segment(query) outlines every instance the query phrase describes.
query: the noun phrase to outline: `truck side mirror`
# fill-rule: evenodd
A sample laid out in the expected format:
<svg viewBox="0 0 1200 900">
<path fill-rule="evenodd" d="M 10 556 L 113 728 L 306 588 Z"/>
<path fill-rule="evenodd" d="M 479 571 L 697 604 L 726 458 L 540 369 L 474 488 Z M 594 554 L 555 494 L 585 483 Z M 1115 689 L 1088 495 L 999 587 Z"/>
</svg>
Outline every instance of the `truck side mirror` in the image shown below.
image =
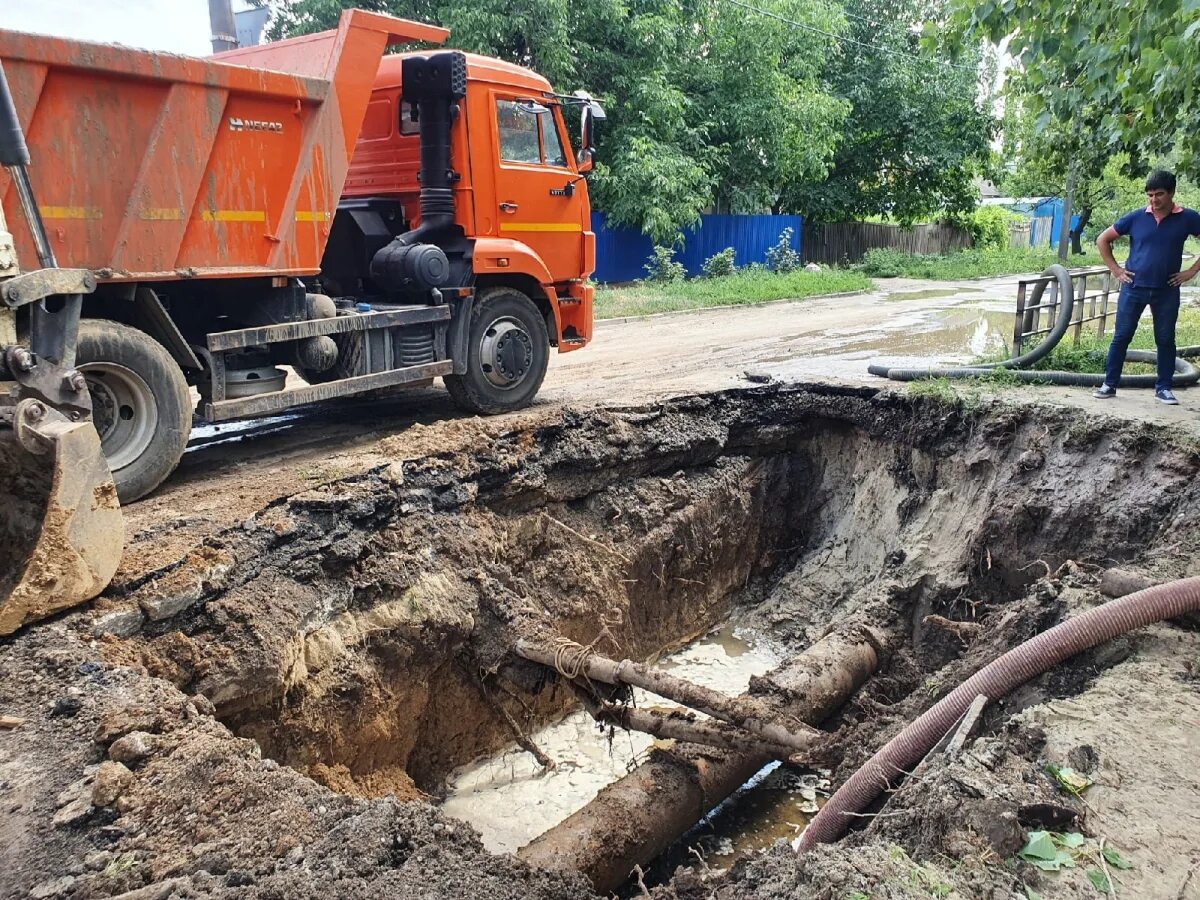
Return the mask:
<svg viewBox="0 0 1200 900">
<path fill-rule="evenodd" d="M 581 145 L 577 160 L 579 172 L 583 173 L 591 171 L 594 165 L 594 131 L 596 122 L 606 120 L 606 114 L 602 106 L 594 100 L 590 100 L 582 106 L 581 119 Z"/>
</svg>

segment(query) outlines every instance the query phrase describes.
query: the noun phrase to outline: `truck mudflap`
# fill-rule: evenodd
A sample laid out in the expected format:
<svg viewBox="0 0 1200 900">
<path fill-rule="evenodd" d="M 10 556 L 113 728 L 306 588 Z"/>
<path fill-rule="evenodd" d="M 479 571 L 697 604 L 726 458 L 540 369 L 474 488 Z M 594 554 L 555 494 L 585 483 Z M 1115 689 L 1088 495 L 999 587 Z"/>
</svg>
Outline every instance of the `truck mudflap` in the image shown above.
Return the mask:
<svg viewBox="0 0 1200 900">
<path fill-rule="evenodd" d="M 559 315 L 561 334 L 559 345 L 559 352 L 569 352 L 586 346 L 592 340 L 593 326 L 593 308 L 595 288 L 592 284 L 582 281 L 572 281 L 567 285 L 567 289 L 559 294 Z"/>
</svg>

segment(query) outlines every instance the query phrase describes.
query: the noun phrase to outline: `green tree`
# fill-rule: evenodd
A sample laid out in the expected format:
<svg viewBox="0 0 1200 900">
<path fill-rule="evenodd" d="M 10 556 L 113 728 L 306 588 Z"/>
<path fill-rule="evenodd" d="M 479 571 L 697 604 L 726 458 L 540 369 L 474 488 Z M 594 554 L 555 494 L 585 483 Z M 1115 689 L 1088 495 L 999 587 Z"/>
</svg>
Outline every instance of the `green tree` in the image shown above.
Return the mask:
<svg viewBox="0 0 1200 900">
<path fill-rule="evenodd" d="M 852 105 L 828 179 L 797 182 L 786 194 L 786 205 L 812 219 L 832 222 L 882 214 L 905 223 L 943 212 L 959 212 L 973 209 L 978 198 L 973 179 L 987 167 L 995 124 L 989 108 L 990 99 L 979 85 L 986 82 L 981 50 L 978 46 L 954 63 L 920 42 L 922 25 L 942 19 L 943 11 L 937 0 L 846 0 L 847 39 L 835 44 L 826 64 L 826 77 L 835 94 Z"/>
<path fill-rule="evenodd" d="M 974 41 L 981 37 L 998 42 L 1006 39 L 1015 64 L 1014 75 L 1035 112 L 1039 128 L 1046 129 L 1054 123 L 1107 150 L 1108 154 L 1128 153 L 1132 169 L 1143 169 L 1147 159 L 1173 157 L 1184 171 L 1194 175 L 1200 160 L 1200 89 L 1200 0 L 1129 0 L 1114 4 L 1079 3 L 1074 0 L 955 0 L 950 32 L 954 39 Z"/>
<path fill-rule="evenodd" d="M 573 6 L 572 42 L 576 55 L 575 84 L 603 98 L 609 117 L 597 140 L 597 167 L 591 183 L 594 202 L 613 222 L 639 228 L 659 244 L 675 244 L 682 229 L 695 222 L 701 211 L 712 202 L 718 153 L 709 143 L 707 131 L 691 99 L 679 82 L 680 60 L 692 51 L 693 7 L 671 0 L 600 0 Z"/>
<path fill-rule="evenodd" d="M 1094 233 L 1108 226 L 1123 214 L 1144 204 L 1144 180 L 1150 169 L 1157 167 L 1176 168 L 1176 161 L 1166 159 L 1136 164 L 1127 153 L 1112 154 L 1106 144 L 1086 138 L 1101 126 L 1095 119 L 1089 123 L 1077 118 L 1077 124 L 1045 123 L 1037 115 L 1038 105 L 1029 103 L 1019 92 L 1020 80 L 1015 80 L 1003 121 L 1002 157 L 1006 160 L 1004 175 L 998 180 L 1002 192 L 1011 196 L 1063 196 L 1066 190 L 1067 174 L 1072 163 L 1078 168 L 1073 207 L 1080 220 L 1072 235 L 1075 253 L 1083 252 L 1082 233 L 1086 229 Z M 1177 197 L 1180 203 L 1193 206 L 1200 198 L 1191 183 L 1185 178 L 1180 181 Z"/>
<path fill-rule="evenodd" d="M 753 1 L 759 12 L 724 0 L 701 2 L 690 41 L 691 51 L 679 61 L 678 80 L 704 129 L 709 145 L 717 151 L 713 167 L 716 198 L 722 209 L 734 212 L 757 212 L 776 206 L 788 185 L 803 181 L 820 181 L 826 176 L 850 106 L 848 102 L 830 95 L 822 83 L 822 72 L 830 41 L 820 32 L 837 32 L 846 24 L 837 7 L 819 6 L 805 0 Z"/>
<path fill-rule="evenodd" d="M 614 222 L 640 228 L 660 244 L 670 244 L 717 199 L 730 208 L 752 210 L 771 205 L 792 180 L 822 178 L 830 161 L 848 105 L 827 95 L 820 80 L 829 40 L 776 18 L 747 11 L 728 0 L 603 0 L 570 5 L 564 0 L 477 0 L 469 5 L 445 0 L 264 0 L 274 9 L 274 36 L 285 36 L 332 27 L 343 7 L 356 6 L 444 25 L 453 31 L 448 45 L 524 64 L 546 75 L 559 90 L 585 88 L 604 101 L 609 116 L 597 139 L 597 166 L 591 180 L 594 201 Z M 820 30 L 840 27 L 840 15 L 821 0 L 755 0 L 755 5 Z"/>
</svg>

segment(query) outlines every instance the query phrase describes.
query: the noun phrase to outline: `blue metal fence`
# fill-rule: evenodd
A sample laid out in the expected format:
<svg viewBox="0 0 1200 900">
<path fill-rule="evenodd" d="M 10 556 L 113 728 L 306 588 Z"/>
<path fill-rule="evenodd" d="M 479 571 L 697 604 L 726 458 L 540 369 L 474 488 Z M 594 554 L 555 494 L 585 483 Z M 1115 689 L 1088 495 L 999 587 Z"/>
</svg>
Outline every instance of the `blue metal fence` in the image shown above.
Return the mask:
<svg viewBox="0 0 1200 900">
<path fill-rule="evenodd" d="M 728 247 L 734 247 L 736 264 L 740 266 L 753 262 L 766 263 L 766 250 L 775 245 L 784 228 L 793 228 L 792 245 L 798 254 L 801 248 L 802 217 L 797 215 L 703 215 L 698 226 L 685 232 L 683 246 L 676 251 L 676 260 L 684 265 L 689 275 L 699 274 L 704 260 Z M 653 242 L 645 235 L 635 229 L 607 226 L 604 213 L 594 212 L 592 216 L 592 229 L 596 235 L 597 267 L 593 279 L 598 282 L 614 282 L 629 281 L 645 277 L 644 266 L 653 249 Z"/>
<path fill-rule="evenodd" d="M 1057 249 L 1062 224 L 1062 218 L 1065 204 L 1061 198 L 1046 198 L 1032 208 L 1031 213 L 1033 217 L 1052 217 L 1048 240 L 1050 249 Z M 1071 228 L 1078 227 L 1079 215 L 1072 215 Z M 1031 243 L 1037 245 L 1036 235 L 1031 235 Z"/>
</svg>

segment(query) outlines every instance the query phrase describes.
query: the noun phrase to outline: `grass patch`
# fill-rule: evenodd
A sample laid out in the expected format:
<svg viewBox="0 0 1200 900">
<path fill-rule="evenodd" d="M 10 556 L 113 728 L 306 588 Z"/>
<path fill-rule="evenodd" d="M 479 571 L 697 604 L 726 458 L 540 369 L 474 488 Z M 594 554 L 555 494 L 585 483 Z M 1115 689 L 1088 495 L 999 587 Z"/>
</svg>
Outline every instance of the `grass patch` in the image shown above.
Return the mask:
<svg viewBox="0 0 1200 900">
<path fill-rule="evenodd" d="M 1086 331 L 1081 336 L 1079 343 L 1074 344 L 1071 330 L 1048 356 L 1034 365 L 1032 370 L 1086 373 L 1103 373 L 1111 336 L 1112 319 L 1109 331 L 1102 339 Z M 1176 342 L 1179 347 L 1200 345 L 1200 306 L 1189 305 L 1181 308 L 1176 330 Z M 1151 350 L 1155 348 L 1152 324 L 1148 321 L 1142 321 L 1131 343 L 1131 349 Z M 1127 374 L 1153 374 L 1156 367 L 1145 363 L 1127 362 L 1123 371 Z M 978 360 L 982 362 L 996 362 L 1008 357 L 1006 350 Z M 1025 349 L 1032 349 L 1034 342 L 1027 345 Z"/>
<path fill-rule="evenodd" d="M 958 280 L 1042 271 L 1047 267 L 1058 262 L 1057 253 L 1046 248 L 1032 248 L 993 250 L 970 249 L 946 255 L 928 255 L 912 254 L 890 249 L 880 248 L 868 251 L 858 269 L 867 275 L 877 277 L 905 277 L 938 280 Z M 1101 260 L 1094 247 L 1082 256 L 1071 255 L 1067 265 L 1073 268 L 1101 265 Z"/>
<path fill-rule="evenodd" d="M 743 270 L 727 276 L 663 283 L 640 282 L 626 287 L 596 287 L 594 314 L 597 319 L 644 315 L 688 309 L 748 305 L 786 299 L 800 299 L 852 291 L 869 290 L 872 285 L 871 279 L 863 272 L 837 268 L 828 268 L 815 273 L 798 270 L 781 275 L 767 270 Z"/>
<path fill-rule="evenodd" d="M 1029 384 L 1019 380 L 1004 369 L 978 378 L 958 379 L 953 380 L 942 377 L 908 382 L 907 389 L 909 396 L 921 398 L 946 406 L 960 409 L 967 413 L 973 413 L 982 407 L 985 397 L 999 390 L 1015 387 L 1025 387 Z"/>
<path fill-rule="evenodd" d="M 942 377 L 914 381 L 910 382 L 908 388 L 909 395 L 935 401 L 947 405 L 956 405 L 960 398 L 948 378 Z"/>
</svg>

